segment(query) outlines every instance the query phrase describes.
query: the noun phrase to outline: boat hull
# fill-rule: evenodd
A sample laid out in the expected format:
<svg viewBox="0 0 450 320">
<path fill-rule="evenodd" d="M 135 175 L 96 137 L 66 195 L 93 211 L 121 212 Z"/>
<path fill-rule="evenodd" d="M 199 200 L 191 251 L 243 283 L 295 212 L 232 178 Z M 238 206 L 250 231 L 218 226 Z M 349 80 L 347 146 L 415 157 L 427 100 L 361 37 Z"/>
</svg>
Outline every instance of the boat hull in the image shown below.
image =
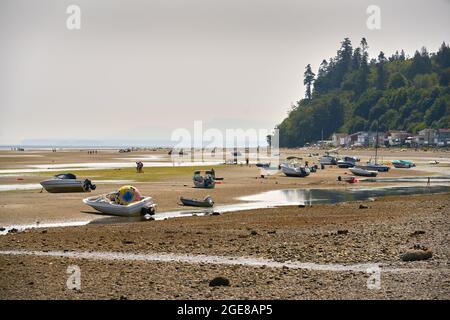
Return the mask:
<svg viewBox="0 0 450 320">
<path fill-rule="evenodd" d="M 187 206 L 200 207 L 213 207 L 214 203 L 211 198 L 201 200 L 195 199 L 189 199 L 181 197 L 180 200 L 181 201 L 183 205 Z"/>
<path fill-rule="evenodd" d="M 384 172 L 388 172 L 389 171 L 389 167 L 388 166 L 371 164 L 366 164 L 368 165 L 360 166 L 360 168 L 370 171 Z"/>
<path fill-rule="evenodd" d="M 378 173 L 377 171 L 373 171 L 367 170 L 363 168 L 350 168 L 349 170 L 355 175 L 359 176 L 370 177 L 376 177 Z"/>
<path fill-rule="evenodd" d="M 291 177 L 304 177 L 308 176 L 310 172 L 309 169 L 304 168 L 300 167 L 295 167 L 289 166 L 282 164 L 281 166 L 281 170 L 286 176 Z"/>
<path fill-rule="evenodd" d="M 342 161 L 338 161 L 337 164 L 339 168 L 350 168 L 355 166 L 355 163 Z"/>
<path fill-rule="evenodd" d="M 45 190 L 50 193 L 66 193 L 87 192 L 91 192 L 90 188 L 86 188 L 84 181 L 78 180 L 66 179 L 68 180 L 58 179 L 48 179 L 50 180 L 45 180 L 40 183 Z"/>
<path fill-rule="evenodd" d="M 143 197 L 143 199 L 139 201 L 131 203 L 127 205 L 121 205 L 112 203 L 106 200 L 105 195 L 91 197 L 83 199 L 83 203 L 90 206 L 96 210 L 104 214 L 110 215 L 121 216 L 138 216 L 143 214 L 143 209 L 153 213 L 156 211 L 156 204 L 154 204 L 151 197 Z"/>
</svg>

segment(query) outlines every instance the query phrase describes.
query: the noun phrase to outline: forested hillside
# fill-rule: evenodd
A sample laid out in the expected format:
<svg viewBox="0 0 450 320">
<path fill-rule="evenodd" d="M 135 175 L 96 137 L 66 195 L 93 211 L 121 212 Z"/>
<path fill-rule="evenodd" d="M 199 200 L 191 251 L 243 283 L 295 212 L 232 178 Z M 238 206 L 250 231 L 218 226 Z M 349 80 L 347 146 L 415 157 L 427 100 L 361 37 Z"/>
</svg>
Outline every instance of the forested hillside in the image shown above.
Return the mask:
<svg viewBox="0 0 450 320">
<path fill-rule="evenodd" d="M 424 128 L 449 128 L 450 121 L 450 47 L 444 42 L 437 52 L 430 54 L 426 48 L 416 51 L 412 58 L 406 57 L 403 50 L 388 57 L 382 52 L 375 58 L 369 59 L 367 42 L 364 37 L 357 48 L 353 48 L 351 41 L 345 37 L 336 56 L 327 60 L 323 60 L 316 75 L 312 71 L 311 66 L 307 64 L 304 74 L 304 82 L 306 89 L 305 98 L 293 105 L 287 117 L 278 127 L 280 131 L 280 146 L 287 147 L 301 146 L 308 142 L 320 140 L 322 136 L 326 139 L 334 132 L 352 133 L 359 131 L 374 131 L 378 120 L 380 130 L 405 130 L 414 133 Z"/>
</svg>

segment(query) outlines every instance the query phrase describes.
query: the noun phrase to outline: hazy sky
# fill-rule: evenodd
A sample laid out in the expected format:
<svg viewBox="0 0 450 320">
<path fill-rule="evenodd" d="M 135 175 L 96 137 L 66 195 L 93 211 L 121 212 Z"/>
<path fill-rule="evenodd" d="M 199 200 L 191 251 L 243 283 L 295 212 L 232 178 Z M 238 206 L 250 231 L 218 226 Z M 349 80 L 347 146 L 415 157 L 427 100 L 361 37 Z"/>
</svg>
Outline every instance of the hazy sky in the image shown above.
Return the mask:
<svg viewBox="0 0 450 320">
<path fill-rule="evenodd" d="M 443 41 L 450 42 L 450 0 L 352 0 L 327 1 L 277 0 L 131 0 L 71 0 L 0 0 L 0 144 L 20 143 L 25 139 L 84 139 L 107 140 L 114 139 L 169 140 L 171 131 L 178 127 L 192 128 L 194 120 L 203 120 L 208 127 L 271 128 L 282 121 L 290 105 L 304 95 L 302 76 L 306 64 L 311 63 L 315 71 L 323 58 L 334 56 L 343 38 L 350 37 L 355 47 L 363 36 L 367 38 L 372 58 L 382 49 L 388 56 L 396 50 L 404 49 L 410 55 L 422 45 L 435 52 Z M 67 30 L 66 25 L 66 9 L 71 3 L 81 7 L 81 30 Z M 368 30 L 366 8 L 373 4 L 381 8 L 381 30 Z"/>
</svg>

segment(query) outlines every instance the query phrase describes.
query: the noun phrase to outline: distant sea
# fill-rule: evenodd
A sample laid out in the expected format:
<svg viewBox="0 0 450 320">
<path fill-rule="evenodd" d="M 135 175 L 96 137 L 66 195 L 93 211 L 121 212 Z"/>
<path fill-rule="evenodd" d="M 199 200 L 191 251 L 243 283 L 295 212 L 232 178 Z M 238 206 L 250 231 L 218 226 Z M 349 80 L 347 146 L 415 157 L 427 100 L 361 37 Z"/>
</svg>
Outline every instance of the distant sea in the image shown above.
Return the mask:
<svg viewBox="0 0 450 320">
<path fill-rule="evenodd" d="M 165 147 L 157 146 L 69 146 L 63 145 L 65 146 L 51 145 L 52 146 L 46 145 L 0 145 L 0 150 L 10 150 L 13 148 L 22 148 L 26 150 L 50 150 L 54 149 L 61 150 L 85 150 L 90 149 L 105 150 L 109 150 L 113 149 L 114 150 L 119 149 L 136 147 L 137 148 L 150 148 L 148 149 L 157 148 L 170 148 L 169 146 Z"/>
</svg>

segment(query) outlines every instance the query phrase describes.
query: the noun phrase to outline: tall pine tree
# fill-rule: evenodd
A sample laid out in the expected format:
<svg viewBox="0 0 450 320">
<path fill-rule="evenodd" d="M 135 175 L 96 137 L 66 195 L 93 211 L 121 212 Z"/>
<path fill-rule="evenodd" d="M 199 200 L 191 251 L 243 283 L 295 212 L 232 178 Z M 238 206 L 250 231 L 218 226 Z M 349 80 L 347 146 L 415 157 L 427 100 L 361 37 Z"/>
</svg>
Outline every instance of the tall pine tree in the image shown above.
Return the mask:
<svg viewBox="0 0 450 320">
<path fill-rule="evenodd" d="M 309 100 L 312 98 L 312 84 L 314 80 L 315 75 L 312 70 L 310 64 L 308 64 L 305 69 L 306 69 L 304 73 L 304 80 L 303 82 L 306 87 L 305 97 Z"/>
</svg>

